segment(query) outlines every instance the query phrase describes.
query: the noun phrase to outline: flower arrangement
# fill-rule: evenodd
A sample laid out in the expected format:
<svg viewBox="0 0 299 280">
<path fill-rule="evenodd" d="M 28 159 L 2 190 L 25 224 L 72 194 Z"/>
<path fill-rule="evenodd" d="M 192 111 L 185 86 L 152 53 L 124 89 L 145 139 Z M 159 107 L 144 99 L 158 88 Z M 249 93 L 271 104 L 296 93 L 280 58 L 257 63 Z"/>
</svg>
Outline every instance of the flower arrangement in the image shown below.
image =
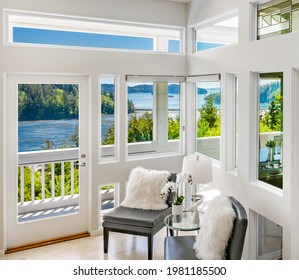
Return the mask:
<svg viewBox="0 0 299 280">
<path fill-rule="evenodd" d="M 184 199 L 184 196 L 178 196 L 178 187 L 177 183 L 171 182 L 167 182 L 163 188 L 162 189 L 161 194 L 161 198 L 166 202 L 171 194 L 173 198 L 173 202 L 171 202 L 175 205 L 181 205 Z"/>
</svg>

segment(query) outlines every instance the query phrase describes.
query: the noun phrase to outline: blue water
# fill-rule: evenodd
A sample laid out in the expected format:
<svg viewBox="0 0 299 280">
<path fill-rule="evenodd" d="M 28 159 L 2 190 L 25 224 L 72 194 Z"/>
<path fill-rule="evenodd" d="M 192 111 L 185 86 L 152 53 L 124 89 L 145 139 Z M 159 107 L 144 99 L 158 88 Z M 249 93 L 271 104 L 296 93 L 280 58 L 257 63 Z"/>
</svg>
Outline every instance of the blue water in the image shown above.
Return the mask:
<svg viewBox="0 0 299 280">
<path fill-rule="evenodd" d="M 71 120 L 56 120 L 34 121 L 27 121 L 19 122 L 18 127 L 18 136 L 19 140 L 18 147 L 19 152 L 30 151 L 35 151 L 44 149 L 45 144 L 45 140 L 51 140 L 54 144 L 54 148 L 59 148 L 67 146 L 75 146 L 71 139 L 72 133 L 73 135 L 78 124 L 78 119 L 73 119 Z M 129 93 L 129 100 L 132 100 L 135 106 L 135 110 L 152 110 L 153 96 L 151 93 Z M 102 139 L 103 139 L 105 132 L 114 122 L 114 115 L 102 115 Z M 168 103 L 169 101 L 169 109 L 175 112 L 179 110 L 179 94 L 169 94 Z M 198 108 L 200 108 L 204 102 L 204 95 L 198 95 Z"/>
<path fill-rule="evenodd" d="M 18 123 L 18 143 L 19 147 L 18 148 L 19 152 L 27 151 L 31 151 L 42 150 L 45 145 L 45 140 L 53 141 L 54 145 L 54 148 L 57 148 L 65 146 L 75 146 L 71 141 L 71 137 L 75 130 L 78 123 L 78 119 L 72 119 L 70 120 L 58 120 L 36 121 L 23 121 Z"/>
</svg>

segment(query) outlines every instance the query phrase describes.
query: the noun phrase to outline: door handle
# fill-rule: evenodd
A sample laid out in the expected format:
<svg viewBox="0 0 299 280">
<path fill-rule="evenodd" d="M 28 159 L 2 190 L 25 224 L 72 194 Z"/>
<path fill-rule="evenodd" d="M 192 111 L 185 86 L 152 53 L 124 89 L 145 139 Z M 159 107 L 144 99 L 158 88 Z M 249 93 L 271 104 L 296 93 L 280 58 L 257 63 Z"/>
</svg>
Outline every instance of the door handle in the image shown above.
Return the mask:
<svg viewBox="0 0 299 280">
<path fill-rule="evenodd" d="M 78 163 L 76 163 L 75 166 L 85 167 L 86 165 L 86 163 L 84 162 L 80 164 Z"/>
</svg>

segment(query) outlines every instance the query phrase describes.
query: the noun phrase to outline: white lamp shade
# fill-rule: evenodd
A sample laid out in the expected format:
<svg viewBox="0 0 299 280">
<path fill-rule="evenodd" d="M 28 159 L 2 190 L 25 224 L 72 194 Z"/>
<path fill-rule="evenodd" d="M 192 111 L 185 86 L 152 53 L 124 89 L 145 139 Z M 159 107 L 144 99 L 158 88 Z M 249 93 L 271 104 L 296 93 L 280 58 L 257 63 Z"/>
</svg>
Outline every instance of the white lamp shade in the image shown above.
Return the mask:
<svg viewBox="0 0 299 280">
<path fill-rule="evenodd" d="M 205 184 L 210 182 L 213 180 L 212 173 L 212 162 L 210 158 L 200 154 L 193 154 L 184 157 L 182 169 L 182 173 L 187 173 L 191 175 L 192 176 L 192 180 L 194 184 Z"/>
</svg>

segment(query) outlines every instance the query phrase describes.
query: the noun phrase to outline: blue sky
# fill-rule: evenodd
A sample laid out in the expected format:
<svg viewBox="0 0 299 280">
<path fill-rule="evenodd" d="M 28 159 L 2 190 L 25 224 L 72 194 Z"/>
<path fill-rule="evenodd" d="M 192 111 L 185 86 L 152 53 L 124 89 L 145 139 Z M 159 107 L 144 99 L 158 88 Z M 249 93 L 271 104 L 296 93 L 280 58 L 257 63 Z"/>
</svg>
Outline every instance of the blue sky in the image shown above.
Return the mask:
<svg viewBox="0 0 299 280">
<path fill-rule="evenodd" d="M 56 45 L 73 46 L 86 47 L 109 48 L 137 50 L 144 50 L 149 51 L 153 50 L 154 41 L 153 38 L 138 37 L 107 34 L 102 34 L 56 30 L 38 29 L 34 28 L 14 27 L 13 30 L 13 43 L 26 43 L 43 44 Z M 169 52 L 179 52 L 180 44 L 179 40 L 169 40 Z"/>
</svg>

